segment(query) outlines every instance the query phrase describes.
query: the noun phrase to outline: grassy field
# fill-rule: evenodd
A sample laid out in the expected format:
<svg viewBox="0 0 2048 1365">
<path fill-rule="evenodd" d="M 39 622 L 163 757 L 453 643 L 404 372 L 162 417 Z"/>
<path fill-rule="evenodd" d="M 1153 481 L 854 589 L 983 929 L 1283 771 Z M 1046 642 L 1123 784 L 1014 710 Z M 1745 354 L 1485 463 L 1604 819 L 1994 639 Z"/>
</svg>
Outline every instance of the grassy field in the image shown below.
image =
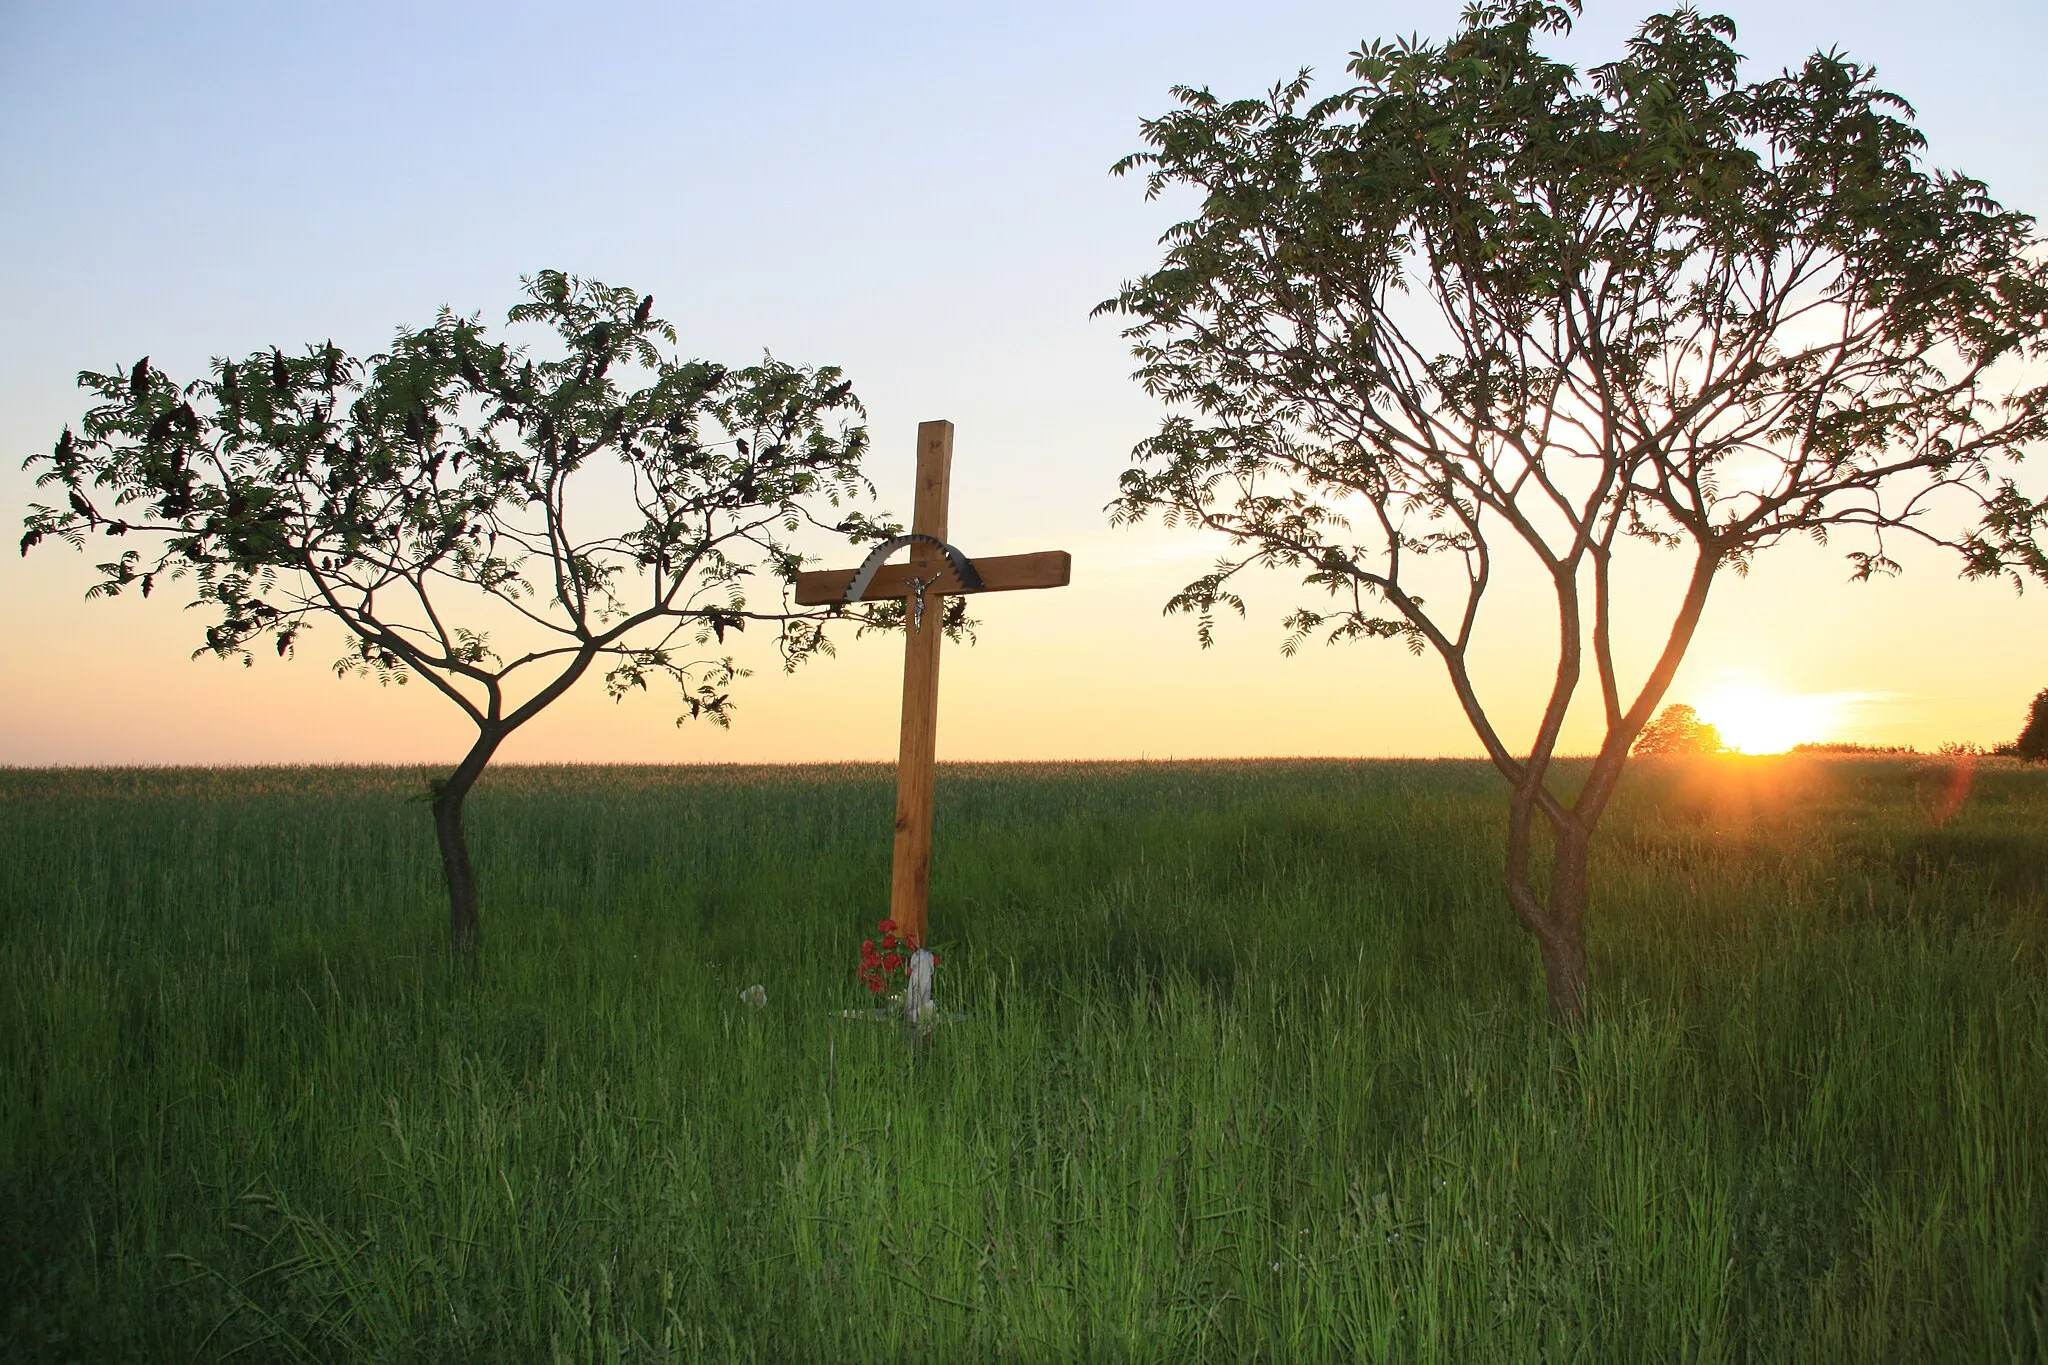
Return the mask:
<svg viewBox="0 0 2048 1365">
<path fill-rule="evenodd" d="M 942 771 L 934 907 L 942 1004 L 967 1014 L 915 1060 L 892 1031 L 848 1022 L 858 941 L 886 904 L 890 788 L 886 770 L 507 769 L 487 776 L 470 808 L 486 902 L 479 968 L 451 969 L 420 774 L 390 770 L 0 772 L 0 1356 L 9 1360 L 1454 1361 L 2043 1360 L 2048 1347 L 2048 771 L 1906 760 L 1791 759 L 1638 766 L 1602 836 L 1594 911 L 1595 1024 L 1568 1040 L 1544 1024 L 1534 953 L 1498 896 L 1499 780 L 1474 764 L 1395 762 L 950 768 Z"/>
</svg>

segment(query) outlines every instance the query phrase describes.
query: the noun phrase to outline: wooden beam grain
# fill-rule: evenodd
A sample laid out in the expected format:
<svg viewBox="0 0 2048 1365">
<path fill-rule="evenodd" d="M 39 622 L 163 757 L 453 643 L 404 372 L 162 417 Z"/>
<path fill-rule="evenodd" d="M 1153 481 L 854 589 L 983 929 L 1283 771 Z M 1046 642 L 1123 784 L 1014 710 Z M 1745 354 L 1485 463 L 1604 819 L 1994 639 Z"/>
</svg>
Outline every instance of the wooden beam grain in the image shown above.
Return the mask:
<svg viewBox="0 0 2048 1365">
<path fill-rule="evenodd" d="M 923 591 L 921 619 L 907 629 L 890 912 L 899 932 L 921 941 L 926 935 L 931 851 L 939 668 L 943 635 L 944 600 L 929 589 Z M 954 428 L 949 421 L 922 422 L 918 428 L 917 469 L 912 531 L 944 541 L 947 535 L 949 490 Z M 913 545 L 911 563 L 920 577 L 934 575 L 943 556 L 927 546 Z"/>
</svg>

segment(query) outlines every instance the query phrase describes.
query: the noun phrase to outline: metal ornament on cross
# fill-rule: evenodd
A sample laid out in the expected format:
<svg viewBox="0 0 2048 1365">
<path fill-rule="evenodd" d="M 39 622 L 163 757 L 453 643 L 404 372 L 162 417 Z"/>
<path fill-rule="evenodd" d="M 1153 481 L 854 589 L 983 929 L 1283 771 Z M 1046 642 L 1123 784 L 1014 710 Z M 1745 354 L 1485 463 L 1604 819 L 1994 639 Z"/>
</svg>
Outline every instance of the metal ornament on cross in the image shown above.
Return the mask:
<svg viewBox="0 0 2048 1365">
<path fill-rule="evenodd" d="M 928 544 L 940 551 L 964 592 L 985 591 L 985 585 L 973 564 L 958 549 L 935 536 L 912 533 L 891 538 L 878 545 L 855 572 L 841 598 L 842 603 L 850 604 L 863 600 L 869 586 L 887 559 L 895 550 L 914 544 Z M 921 629 L 925 590 L 937 583 L 937 578 L 928 580 L 913 577 L 910 581 L 911 629 Z"/>
<path fill-rule="evenodd" d="M 899 931 L 922 942 L 927 934 L 940 643 L 943 637 L 943 604 L 928 599 L 985 592 L 1064 587 L 1070 582 L 1071 556 L 1063 550 L 970 559 L 947 541 L 953 424 L 945 420 L 919 424 L 914 508 L 910 533 L 879 544 L 857 569 L 799 573 L 795 587 L 797 603 L 814 606 L 902 597 L 906 604 L 906 644 L 890 911 Z M 907 564 L 886 564 L 889 555 L 906 548 L 911 552 Z"/>
</svg>

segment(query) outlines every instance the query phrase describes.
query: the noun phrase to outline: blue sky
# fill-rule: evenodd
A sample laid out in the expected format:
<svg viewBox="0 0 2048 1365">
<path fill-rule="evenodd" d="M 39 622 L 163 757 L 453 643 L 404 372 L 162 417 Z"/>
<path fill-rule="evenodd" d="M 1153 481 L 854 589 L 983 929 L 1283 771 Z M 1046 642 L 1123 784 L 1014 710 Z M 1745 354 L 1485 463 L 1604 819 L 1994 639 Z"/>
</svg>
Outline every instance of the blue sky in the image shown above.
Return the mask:
<svg viewBox="0 0 2048 1365">
<path fill-rule="evenodd" d="M 1249 94 L 1307 64 L 1334 76 L 1360 38 L 1451 29 L 1455 5 L 1146 3 L 1115 6 L 291 5 L 0 4 L 0 503 L 14 519 L 30 495 L 18 462 L 76 416 L 75 371 L 151 356 L 187 376 L 211 354 L 331 337 L 364 351 L 443 304 L 501 316 L 521 274 L 549 264 L 654 292 L 692 354 L 841 363 L 869 404 L 884 495 L 902 504 L 915 421 L 945 415 L 960 426 L 954 530 L 971 553 L 1068 545 L 1078 556 L 1075 588 L 988 611 L 984 644 L 948 678 L 954 754 L 1444 752 L 1469 749 L 1436 673 L 1369 648 L 1281 666 L 1270 610 L 1205 656 L 1156 608 L 1188 564 L 1175 542 L 1108 531 L 1101 513 L 1130 447 L 1156 420 L 1113 327 L 1087 309 L 1149 263 L 1172 212 L 1106 172 L 1178 81 Z M 0 629 L 50 641 L 49 655 L 0 666 L 0 762 L 387 757 L 446 747 L 427 699 L 379 699 L 365 683 L 335 683 L 313 659 L 242 672 L 186 660 L 197 624 L 164 603 L 78 609 L 87 566 L 62 551 L 0 562 Z M 1759 671 L 1790 689 L 1922 699 L 1866 724 L 1928 741 L 1942 725 L 1990 739 L 2048 678 L 2043 601 L 1958 584 L 1940 563 L 1914 564 L 1907 584 L 1844 590 L 1833 561 L 1794 557 L 1727 592 L 1696 670 Z M 1730 3 L 1754 72 L 1840 45 L 1917 105 L 1935 163 L 1969 170 L 2015 207 L 2048 211 L 2048 99 L 2036 71 L 2048 48 L 2048 5 L 1858 3 Z M 646 749 L 658 707 L 619 718 L 599 699 L 531 742 L 528 757 L 837 757 L 888 753 L 890 658 L 872 649 L 837 662 L 832 679 L 761 682 L 765 730 Z M 1958 629 L 2012 635 L 1997 678 L 1954 678 L 1851 637 L 1887 620 L 1934 614 Z M 1646 9 L 1597 3 L 1565 53 L 1603 59 Z M 1789 599 L 1845 621 L 1834 644 L 1761 628 Z M 1255 670 L 1305 700 L 1280 708 L 1214 706 Z M 277 716 L 269 729 L 218 723 L 260 694 Z M 1089 715 L 1033 698 L 1086 679 Z"/>
</svg>

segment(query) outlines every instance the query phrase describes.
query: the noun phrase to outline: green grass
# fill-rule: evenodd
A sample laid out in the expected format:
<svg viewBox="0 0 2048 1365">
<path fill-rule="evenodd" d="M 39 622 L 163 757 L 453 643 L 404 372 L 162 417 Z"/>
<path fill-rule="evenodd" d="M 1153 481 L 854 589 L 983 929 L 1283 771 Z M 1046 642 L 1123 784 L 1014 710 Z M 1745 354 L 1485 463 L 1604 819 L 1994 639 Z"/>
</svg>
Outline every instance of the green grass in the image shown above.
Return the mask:
<svg viewBox="0 0 2048 1365">
<path fill-rule="evenodd" d="M 1473 764 L 1396 762 L 952 768 L 942 773 L 934 906 L 942 1004 L 968 1014 L 915 1058 L 892 1031 L 845 1022 L 858 941 L 886 904 L 890 790 L 886 770 L 510 769 L 486 776 L 470 812 L 485 898 L 485 955 L 474 972 L 451 967 L 419 775 L 387 770 L 0 772 L 0 1355 L 8 1360 L 1274 1360 L 1910 1361 L 2048 1359 L 2048 772 L 1983 764 L 1965 793 L 1949 767 L 1912 761 L 1784 760 L 1639 767 L 1602 834 L 1594 912 L 1595 1023 L 1569 1040 L 1544 1024 L 1534 953 L 1498 894 L 1499 780 Z M 757 1016 L 737 996 L 758 981 L 770 1002 Z"/>
</svg>

